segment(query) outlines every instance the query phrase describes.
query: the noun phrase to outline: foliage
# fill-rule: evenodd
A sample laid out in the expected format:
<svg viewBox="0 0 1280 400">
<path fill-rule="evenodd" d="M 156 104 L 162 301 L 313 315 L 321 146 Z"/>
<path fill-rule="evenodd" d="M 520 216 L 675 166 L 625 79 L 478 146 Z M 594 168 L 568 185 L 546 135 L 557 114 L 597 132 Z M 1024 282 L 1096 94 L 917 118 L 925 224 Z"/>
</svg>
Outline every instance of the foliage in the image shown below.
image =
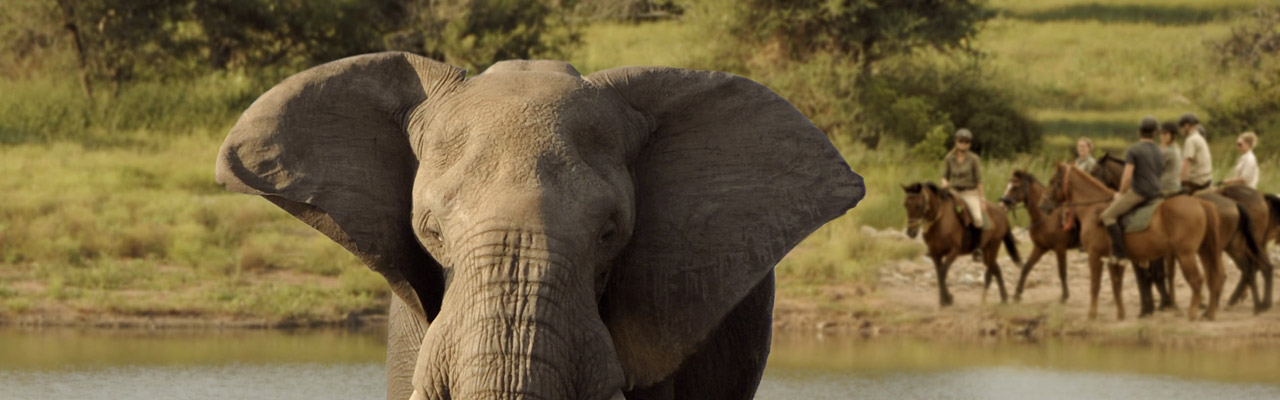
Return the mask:
<svg viewBox="0 0 1280 400">
<path fill-rule="evenodd" d="M 978 25 L 991 15 L 976 2 L 969 0 L 919 0 L 897 1 L 875 0 L 745 0 L 732 31 L 736 37 L 759 43 L 777 42 L 782 48 L 782 53 L 791 59 L 803 60 L 814 54 L 829 53 L 845 56 L 854 64 L 861 67 L 860 79 L 869 78 L 875 63 L 897 55 L 910 54 L 920 48 L 933 48 L 941 50 L 968 49 L 968 42 L 978 33 Z"/>
<path fill-rule="evenodd" d="M 1004 158 L 1038 148 L 1041 138 L 1041 128 L 1017 102 L 1010 90 L 998 84 L 996 79 L 988 75 L 979 67 L 973 64 L 954 66 L 913 62 L 901 62 L 894 65 L 874 78 L 859 95 L 869 120 L 878 125 L 867 135 L 883 135 L 908 143 L 919 143 L 925 140 L 927 133 L 940 129 L 951 132 L 959 128 L 967 128 L 975 133 L 973 150 L 989 158 Z"/>
<path fill-rule="evenodd" d="M 1249 18 L 1232 28 L 1231 34 L 1220 40 L 1208 42 L 1220 73 L 1232 78 L 1212 87 L 1204 105 L 1211 116 L 1209 127 L 1209 134 L 1232 135 L 1251 129 L 1261 135 L 1280 131 L 1280 9 L 1259 7 L 1251 13 Z"/>
<path fill-rule="evenodd" d="M 460 1 L 424 0 L 420 1 L 405 1 L 407 20 L 401 27 L 385 36 L 388 49 L 411 51 L 474 71 L 480 71 L 500 59 L 563 58 L 579 40 L 577 28 L 570 20 L 573 0 L 468 0 Z"/>
</svg>

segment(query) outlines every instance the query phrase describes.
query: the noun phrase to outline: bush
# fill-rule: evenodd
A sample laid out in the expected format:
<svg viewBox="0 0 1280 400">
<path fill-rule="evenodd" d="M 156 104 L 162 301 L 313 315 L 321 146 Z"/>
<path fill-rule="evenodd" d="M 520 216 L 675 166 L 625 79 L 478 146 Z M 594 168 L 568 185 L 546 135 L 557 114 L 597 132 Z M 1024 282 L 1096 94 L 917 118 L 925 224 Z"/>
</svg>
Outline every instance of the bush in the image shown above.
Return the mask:
<svg viewBox="0 0 1280 400">
<path fill-rule="evenodd" d="M 1020 106 L 1012 90 L 1000 85 L 977 66 L 953 66 L 908 59 L 898 62 L 874 77 L 859 95 L 864 114 L 869 124 L 860 135 L 866 143 L 873 145 L 883 138 L 889 138 L 911 144 L 926 142 L 927 135 L 941 129 L 949 132 L 946 147 L 950 147 L 949 134 L 959 128 L 967 128 L 975 133 L 973 149 L 987 158 L 1008 158 L 1019 152 L 1025 152 L 1038 148 L 1042 140 L 1042 129 Z"/>
</svg>

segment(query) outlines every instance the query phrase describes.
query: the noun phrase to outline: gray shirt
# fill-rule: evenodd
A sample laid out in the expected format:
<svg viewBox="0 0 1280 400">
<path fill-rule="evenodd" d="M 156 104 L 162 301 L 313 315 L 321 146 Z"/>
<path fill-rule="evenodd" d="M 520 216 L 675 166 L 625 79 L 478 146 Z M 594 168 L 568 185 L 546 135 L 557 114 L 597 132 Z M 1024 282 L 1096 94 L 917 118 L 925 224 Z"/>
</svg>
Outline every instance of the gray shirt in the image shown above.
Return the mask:
<svg viewBox="0 0 1280 400">
<path fill-rule="evenodd" d="M 1163 155 L 1159 146 L 1152 142 L 1146 141 L 1142 141 L 1133 145 L 1126 151 L 1125 158 L 1126 165 L 1133 165 L 1134 169 L 1131 180 L 1130 189 L 1142 197 L 1149 198 L 1161 196 L 1160 179 L 1163 169 L 1162 159 Z"/>
</svg>

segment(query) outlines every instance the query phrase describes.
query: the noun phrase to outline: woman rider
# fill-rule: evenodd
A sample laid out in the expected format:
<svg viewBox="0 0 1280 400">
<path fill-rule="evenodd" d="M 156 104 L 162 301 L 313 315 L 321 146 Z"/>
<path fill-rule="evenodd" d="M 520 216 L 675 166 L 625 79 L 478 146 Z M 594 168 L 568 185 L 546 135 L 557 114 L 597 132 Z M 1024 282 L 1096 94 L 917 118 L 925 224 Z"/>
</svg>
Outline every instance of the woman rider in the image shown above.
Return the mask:
<svg viewBox="0 0 1280 400">
<path fill-rule="evenodd" d="M 971 245 L 974 249 L 974 258 L 980 258 L 980 250 L 978 246 L 985 223 L 982 213 L 982 206 L 985 202 L 984 193 L 981 183 L 981 163 L 977 155 L 969 151 L 973 138 L 972 133 L 967 129 L 961 128 L 955 134 L 954 147 L 945 157 L 941 184 L 943 188 L 948 188 L 960 199 L 965 203 L 970 213 L 972 222 L 969 228 L 971 240 Z"/>
</svg>

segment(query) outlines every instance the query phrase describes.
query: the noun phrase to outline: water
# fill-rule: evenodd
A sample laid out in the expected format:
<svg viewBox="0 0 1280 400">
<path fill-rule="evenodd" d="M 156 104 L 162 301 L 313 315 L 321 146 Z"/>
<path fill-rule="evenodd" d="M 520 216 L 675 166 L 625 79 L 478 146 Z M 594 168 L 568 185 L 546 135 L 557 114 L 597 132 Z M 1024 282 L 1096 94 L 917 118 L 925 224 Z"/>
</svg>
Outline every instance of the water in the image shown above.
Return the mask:
<svg viewBox="0 0 1280 400">
<path fill-rule="evenodd" d="M 816 338 L 811 336 L 784 336 L 775 338 L 775 347 L 757 399 L 1112 399 L 1203 399 L 1207 398 L 1280 399 L 1280 345 L 1263 345 L 1162 347 L 1105 345 L 1058 341 L 1040 343 L 988 342 L 950 342 L 897 339 Z M 312 331 L 304 332 L 257 331 L 221 333 L 211 332 L 140 332 L 53 330 L 36 331 L 0 330 L 0 399 L 383 399 L 384 391 L 383 360 L 385 349 L 383 332 Z"/>
</svg>

